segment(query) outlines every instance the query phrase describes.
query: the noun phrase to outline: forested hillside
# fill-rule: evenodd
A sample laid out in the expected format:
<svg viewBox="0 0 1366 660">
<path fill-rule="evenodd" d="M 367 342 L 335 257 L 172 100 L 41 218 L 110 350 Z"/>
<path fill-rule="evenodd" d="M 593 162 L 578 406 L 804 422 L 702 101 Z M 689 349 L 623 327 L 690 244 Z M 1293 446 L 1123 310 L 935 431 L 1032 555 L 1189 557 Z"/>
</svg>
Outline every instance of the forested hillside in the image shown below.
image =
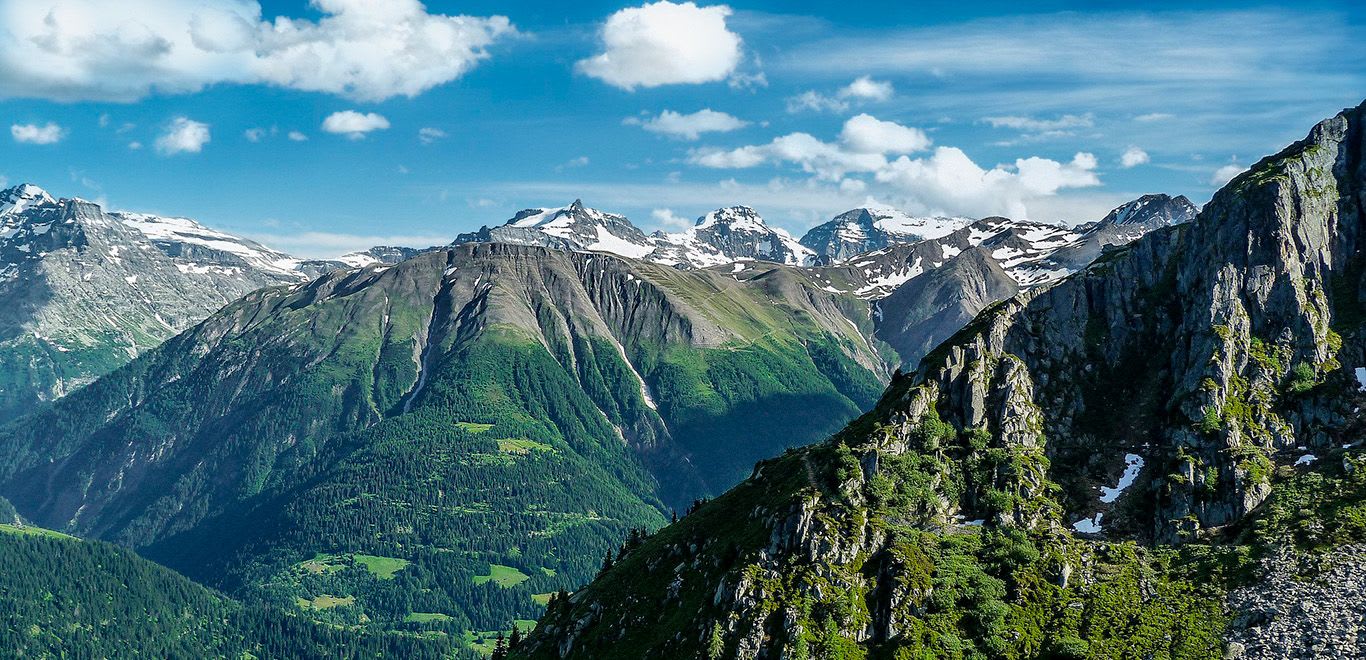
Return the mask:
<svg viewBox="0 0 1366 660">
<path fill-rule="evenodd" d="M 656 529 L 673 513 L 744 478 L 756 460 L 828 434 L 873 401 L 889 362 L 871 341 L 867 303 L 821 290 L 792 268 L 758 272 L 745 279 L 714 271 L 680 271 L 611 257 L 505 245 L 474 245 L 425 254 L 401 264 L 325 275 L 312 283 L 255 292 L 115 373 L 0 433 L 0 487 L 26 515 L 47 526 L 118 542 L 210 585 L 329 623 L 388 630 L 423 629 L 476 637 L 537 617 L 551 593 L 587 582 L 631 529 Z"/>
<path fill-rule="evenodd" d="M 36 527 L 0 522 L 0 553 L 4 566 L 0 573 L 0 647 L 6 657 L 131 657 L 188 658 L 229 657 L 284 658 L 454 658 L 475 656 L 443 636 L 414 632 L 379 635 L 318 624 L 275 607 L 246 606 L 113 545 L 95 541 L 84 541 Z"/>
</svg>

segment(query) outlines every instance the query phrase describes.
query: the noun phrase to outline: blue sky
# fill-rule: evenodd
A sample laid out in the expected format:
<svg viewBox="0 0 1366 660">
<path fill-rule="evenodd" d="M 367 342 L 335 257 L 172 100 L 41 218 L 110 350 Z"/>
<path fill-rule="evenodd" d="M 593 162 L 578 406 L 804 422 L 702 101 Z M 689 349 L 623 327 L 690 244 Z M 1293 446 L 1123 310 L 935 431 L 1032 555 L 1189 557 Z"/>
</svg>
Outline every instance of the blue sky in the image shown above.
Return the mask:
<svg viewBox="0 0 1366 660">
<path fill-rule="evenodd" d="M 508 218 L 519 208 L 567 204 L 578 196 L 591 206 L 625 213 L 644 228 L 673 228 L 720 205 L 747 204 L 794 233 L 871 199 L 916 213 L 1007 214 L 1049 221 L 1084 222 L 1141 193 L 1170 191 L 1201 203 L 1236 170 L 1302 136 L 1314 122 L 1366 97 L 1366 11 L 1353 2 L 1304 2 L 1291 7 L 1242 3 L 1042 3 L 968 2 L 651 4 L 368 1 L 144 0 L 0 0 L 0 123 L 0 178 L 36 183 L 59 195 L 99 200 L 114 208 L 186 215 L 300 254 L 319 257 L 377 243 L 429 244 Z"/>
</svg>

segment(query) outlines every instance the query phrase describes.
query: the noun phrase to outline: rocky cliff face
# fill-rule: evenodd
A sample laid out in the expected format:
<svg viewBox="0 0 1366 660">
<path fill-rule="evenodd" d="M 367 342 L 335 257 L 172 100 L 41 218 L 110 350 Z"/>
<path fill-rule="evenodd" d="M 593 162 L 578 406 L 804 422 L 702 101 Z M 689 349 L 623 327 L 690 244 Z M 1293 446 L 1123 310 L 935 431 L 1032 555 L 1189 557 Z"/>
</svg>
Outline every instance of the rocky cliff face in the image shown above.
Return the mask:
<svg viewBox="0 0 1366 660">
<path fill-rule="evenodd" d="M 36 186 L 26 184 L 0 192 L 0 375 L 0 419 L 8 419 L 40 402 L 54 400 L 108 372 L 244 294 L 261 286 L 300 281 L 304 276 L 293 270 L 294 262 L 286 256 L 241 238 L 210 230 L 188 220 L 127 213 L 109 213 L 92 203 L 76 199 L 56 200 Z"/>
<path fill-rule="evenodd" d="M 847 657 L 861 654 L 1028 657 L 1203 657 L 1247 652 L 1271 634 L 1288 646 L 1272 652 L 1308 657 L 1314 653 L 1283 624 L 1235 619 L 1228 634 L 1230 587 L 1251 584 L 1263 591 L 1279 579 L 1247 562 L 1247 555 L 1360 542 L 1366 531 L 1357 519 L 1366 489 L 1360 454 L 1363 357 L 1363 203 L 1366 199 L 1366 110 L 1364 105 L 1321 123 L 1302 141 L 1257 164 L 1220 191 L 1194 222 L 1157 230 L 1054 286 L 1035 287 L 987 310 L 926 357 L 915 373 L 895 381 L 877 408 L 828 442 L 760 464 L 749 481 L 624 554 L 626 559 L 587 589 L 555 602 L 523 653 L 535 657 L 627 657 L 636 652 L 724 657 Z M 1347 599 L 1349 614 L 1363 605 L 1359 590 L 1338 584 L 1331 597 Z"/>
</svg>

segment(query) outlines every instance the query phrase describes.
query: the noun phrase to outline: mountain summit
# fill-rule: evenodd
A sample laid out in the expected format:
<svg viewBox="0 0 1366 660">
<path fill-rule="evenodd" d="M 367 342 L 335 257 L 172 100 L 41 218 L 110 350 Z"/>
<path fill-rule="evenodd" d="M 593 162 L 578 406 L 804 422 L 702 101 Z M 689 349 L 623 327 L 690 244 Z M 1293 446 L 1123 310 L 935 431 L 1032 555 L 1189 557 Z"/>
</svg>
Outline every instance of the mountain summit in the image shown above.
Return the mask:
<svg viewBox="0 0 1366 660">
<path fill-rule="evenodd" d="M 839 263 L 859 254 L 882 249 L 898 243 L 911 243 L 945 236 L 972 223 L 971 219 L 942 217 L 913 217 L 891 207 L 865 207 L 844 212 L 826 223 L 812 228 L 801 239 L 801 244 L 831 263 Z"/>
<path fill-rule="evenodd" d="M 7 419 L 39 402 L 55 399 L 111 370 L 250 291 L 266 285 L 299 282 L 305 277 L 293 269 L 297 261 L 246 239 L 211 230 L 188 219 L 105 211 L 94 203 L 78 199 L 56 199 L 35 185 L 24 184 L 0 191 L 0 375 L 0 419 Z"/>
<path fill-rule="evenodd" d="M 1359 411 L 1366 402 L 1366 212 L 1366 108 L 1365 104 L 1318 124 L 1304 140 L 1260 162 L 1222 188 L 1194 221 L 1162 227 L 1052 286 L 1033 287 L 987 310 L 926 357 L 912 374 L 895 379 L 875 409 L 826 442 L 758 464 L 749 480 L 652 537 L 629 543 L 594 585 L 554 602 L 520 654 L 541 657 L 1356 657 L 1365 598 L 1355 573 L 1363 565 L 1361 503 L 1366 497 L 1366 423 Z M 1109 224 L 1123 227 L 1133 216 L 1120 210 Z"/>
</svg>

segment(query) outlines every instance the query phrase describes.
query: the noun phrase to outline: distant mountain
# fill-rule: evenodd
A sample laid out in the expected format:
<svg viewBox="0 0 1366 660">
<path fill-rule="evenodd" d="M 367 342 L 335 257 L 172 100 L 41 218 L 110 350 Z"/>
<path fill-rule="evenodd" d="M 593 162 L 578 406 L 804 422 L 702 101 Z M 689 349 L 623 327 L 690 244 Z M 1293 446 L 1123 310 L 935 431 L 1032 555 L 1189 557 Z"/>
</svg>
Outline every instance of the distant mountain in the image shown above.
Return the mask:
<svg viewBox="0 0 1366 660">
<path fill-rule="evenodd" d="M 422 254 L 398 264 L 331 272 L 309 282 L 254 291 L 129 364 L 14 425 L 0 428 L 0 492 L 40 524 L 125 544 L 209 584 L 344 626 L 364 619 L 383 629 L 407 629 L 406 618 L 444 617 L 458 630 L 506 630 L 507 621 L 535 618 L 549 592 L 572 588 L 595 575 L 602 556 L 632 529 L 657 527 L 694 500 L 720 492 L 748 474 L 755 460 L 819 439 L 870 406 L 896 362 L 874 338 L 867 302 L 819 289 L 802 270 L 758 261 L 685 271 L 611 255 L 482 242 Z M 397 581 L 371 575 L 363 563 L 401 572 Z M 309 604 L 322 594 L 330 595 L 326 613 Z"/>
<path fill-rule="evenodd" d="M 830 221 L 812 228 L 801 238 L 800 243 L 814 252 L 824 264 L 839 263 L 863 253 L 879 250 L 900 243 L 911 243 L 945 236 L 972 223 L 972 219 L 943 217 L 913 217 L 891 207 L 866 207 L 851 210 L 838 215 Z"/>
<path fill-rule="evenodd" d="M 440 249 L 435 247 L 419 248 L 396 246 L 377 246 L 361 251 L 347 253 L 332 259 L 315 259 L 301 260 L 295 269 L 311 278 L 335 270 L 358 268 L 379 264 L 395 264 L 426 252 Z"/>
<path fill-rule="evenodd" d="M 1366 109 L 1365 104 L 1317 124 L 1306 138 L 1255 164 L 1218 191 L 1193 221 L 1158 228 L 1052 286 L 1035 286 L 985 310 L 889 387 L 875 409 L 828 440 L 759 463 L 748 480 L 650 537 L 631 538 L 592 585 L 554 601 L 517 658 L 1246 658 L 1361 658 L 1366 526 L 1366 228 Z M 985 240 L 976 257 L 987 271 L 1005 261 L 984 259 Z"/>
<path fill-rule="evenodd" d="M 571 251 L 602 252 L 678 267 L 699 268 L 745 260 L 761 260 L 797 266 L 814 264 L 814 254 L 784 230 L 768 226 L 759 214 L 749 207 L 739 206 L 718 209 L 699 218 L 695 225 L 682 232 L 645 234 L 624 216 L 585 207 L 579 199 L 567 207 L 526 209 L 502 225 L 459 235 L 452 245 L 476 242 L 493 242 L 523 245 L 536 245 Z"/>
<path fill-rule="evenodd" d="M 31 408 L 35 403 L 56 399 L 108 372 L 248 292 L 264 286 L 304 281 L 304 275 L 295 270 L 298 261 L 251 241 L 204 227 L 188 219 L 103 211 L 97 204 L 78 199 L 55 199 L 36 185 L 24 184 L 0 191 L 0 421 Z"/>
<path fill-rule="evenodd" d="M 828 290 L 850 293 L 874 301 L 875 336 L 895 348 L 906 368 L 913 368 L 930 349 L 947 339 L 987 306 L 1012 297 L 1021 290 L 1048 286 L 1087 267 L 1105 249 L 1117 247 L 1158 228 L 1189 221 L 1194 210 L 1184 197 L 1148 196 L 1115 209 L 1101 221 L 1073 229 L 1054 225 L 995 217 L 979 220 L 934 239 L 899 244 L 856 256 L 839 264 L 811 269 L 811 277 Z"/>
<path fill-rule="evenodd" d="M 1093 262 L 1108 248 L 1123 246 L 1154 230 L 1193 221 L 1199 211 L 1185 196 L 1172 197 L 1164 194 L 1150 194 L 1115 208 L 1103 219 L 1097 223 L 1077 228 L 1082 234 L 1082 239 L 1052 254 L 1052 261 L 1066 268 L 1077 269 Z"/>
</svg>

